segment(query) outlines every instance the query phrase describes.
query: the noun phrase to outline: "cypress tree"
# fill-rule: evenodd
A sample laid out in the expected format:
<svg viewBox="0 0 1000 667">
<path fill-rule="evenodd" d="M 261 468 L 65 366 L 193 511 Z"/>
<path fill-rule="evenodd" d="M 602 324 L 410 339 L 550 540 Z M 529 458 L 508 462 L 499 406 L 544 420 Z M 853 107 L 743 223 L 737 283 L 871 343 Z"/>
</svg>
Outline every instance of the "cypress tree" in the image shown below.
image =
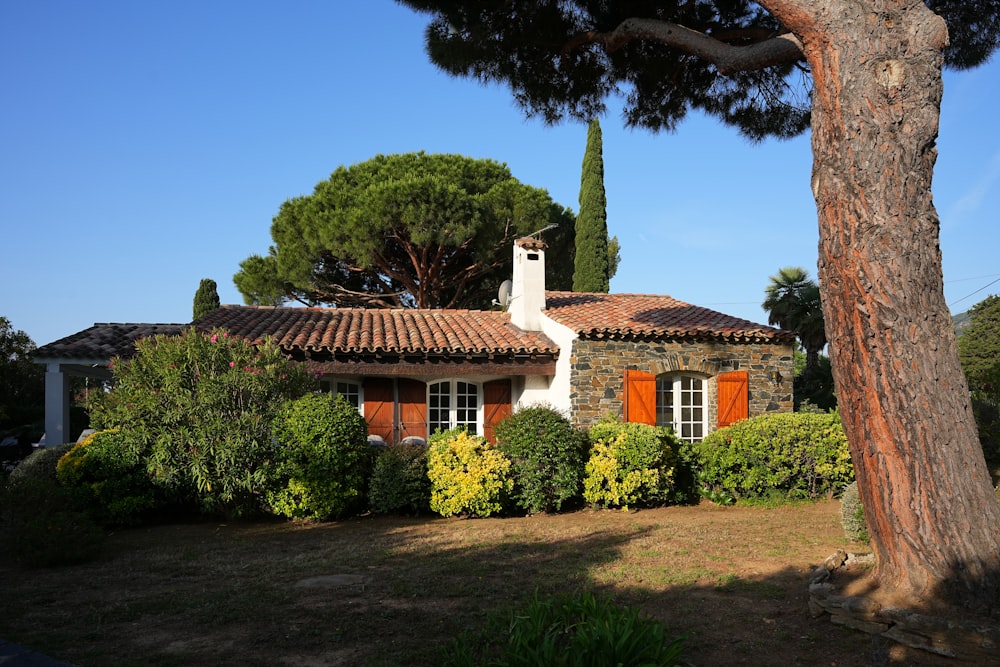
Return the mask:
<svg viewBox="0 0 1000 667">
<path fill-rule="evenodd" d="M 211 279 L 206 278 L 202 279 L 194 297 L 193 308 L 193 320 L 196 320 L 220 307 L 220 300 L 217 290 L 217 283 Z"/>
<path fill-rule="evenodd" d="M 579 198 L 580 209 L 576 221 L 576 246 L 573 285 L 573 290 L 579 292 L 608 292 L 610 279 L 606 202 L 602 148 L 602 135 L 599 122 L 596 118 L 590 121 L 586 148 L 582 167 L 581 186 Z"/>
</svg>

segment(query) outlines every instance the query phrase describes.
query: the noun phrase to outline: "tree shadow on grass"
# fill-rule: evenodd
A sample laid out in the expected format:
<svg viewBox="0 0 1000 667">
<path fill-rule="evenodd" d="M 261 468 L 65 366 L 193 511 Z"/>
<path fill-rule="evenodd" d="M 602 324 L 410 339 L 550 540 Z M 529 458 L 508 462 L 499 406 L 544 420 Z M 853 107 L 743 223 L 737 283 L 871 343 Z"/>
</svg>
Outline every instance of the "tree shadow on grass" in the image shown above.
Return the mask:
<svg viewBox="0 0 1000 667">
<path fill-rule="evenodd" d="M 588 590 L 622 604 L 639 607 L 665 623 L 671 636 L 689 633 L 687 658 L 696 665 L 877 665 L 870 638 L 807 615 L 808 562 L 750 576 L 709 548 L 703 554 L 684 545 L 691 532 L 724 545 L 726 527 L 714 520 L 697 528 L 671 526 L 668 513 L 581 512 L 568 515 L 476 520 L 376 517 L 327 524 L 251 523 L 172 525 L 123 531 L 111 537 L 107 556 L 97 563 L 49 570 L 0 569 L 0 584 L 6 600 L 0 622 L 0 637 L 81 665 L 278 665 L 438 665 L 442 648 L 463 630 L 480 626 L 490 613 L 523 603 L 534 595 Z"/>
</svg>

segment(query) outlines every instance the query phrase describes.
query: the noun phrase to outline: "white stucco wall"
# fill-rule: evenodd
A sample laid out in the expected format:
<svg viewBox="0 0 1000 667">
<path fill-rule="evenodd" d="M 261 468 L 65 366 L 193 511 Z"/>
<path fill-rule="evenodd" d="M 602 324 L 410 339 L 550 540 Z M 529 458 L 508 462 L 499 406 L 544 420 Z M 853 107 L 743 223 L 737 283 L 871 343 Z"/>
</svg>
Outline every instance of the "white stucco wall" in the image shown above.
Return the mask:
<svg viewBox="0 0 1000 667">
<path fill-rule="evenodd" d="M 520 396 L 516 397 L 515 409 L 538 403 L 546 403 L 568 416 L 570 415 L 570 373 L 571 367 L 570 360 L 577 335 L 569 328 L 550 319 L 542 312 L 539 320 L 542 332 L 554 342 L 560 350 L 556 365 L 556 373 L 554 377 L 542 376 L 526 377 Z"/>
</svg>

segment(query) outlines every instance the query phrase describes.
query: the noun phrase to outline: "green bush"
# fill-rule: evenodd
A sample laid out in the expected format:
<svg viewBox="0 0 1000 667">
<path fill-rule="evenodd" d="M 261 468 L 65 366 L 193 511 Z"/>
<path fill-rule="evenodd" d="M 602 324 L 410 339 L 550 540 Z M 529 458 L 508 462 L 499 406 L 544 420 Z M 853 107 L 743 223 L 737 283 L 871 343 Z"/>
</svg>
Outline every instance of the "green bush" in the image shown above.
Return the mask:
<svg viewBox="0 0 1000 667">
<path fill-rule="evenodd" d="M 460 428 L 436 433 L 430 438 L 428 450 L 428 475 L 431 485 L 430 509 L 444 516 L 465 515 L 476 517 L 485 517 L 501 512 L 513 486 L 509 476 L 510 462 L 499 450 L 494 448 L 482 437 L 473 435 Z"/>
<path fill-rule="evenodd" d="M 96 429 L 117 429 L 144 465 L 154 484 L 169 494 L 172 504 L 195 507 L 206 513 L 236 515 L 259 510 L 261 494 L 272 484 L 275 448 L 271 435 L 271 423 L 282 402 L 303 395 L 314 381 L 300 364 L 290 361 L 271 340 L 258 347 L 219 331 L 205 335 L 191 329 L 179 336 L 160 336 L 140 340 L 132 360 L 113 360 L 114 388 L 92 404 L 91 421 Z"/>
<path fill-rule="evenodd" d="M 68 445 L 37 450 L 18 466 L 0 490 L 0 546 L 5 556 L 22 565 L 40 567 L 73 564 L 89 561 L 98 556 L 103 545 L 105 534 L 85 514 L 75 509 L 70 496 L 56 479 L 56 461 L 69 449 Z"/>
<path fill-rule="evenodd" d="M 841 522 L 847 538 L 853 541 L 868 543 L 869 539 L 864 511 L 856 480 L 846 487 L 841 497 Z"/>
<path fill-rule="evenodd" d="M 500 667 L 583 667 L 628 666 L 671 667 L 684 664 L 685 636 L 670 638 L 661 623 L 633 608 L 619 606 L 604 598 L 598 598 L 588 592 L 542 598 L 537 596 L 524 608 L 490 614 L 484 627 L 467 631 L 459 636 L 445 649 L 442 663 L 447 667 L 467 667 L 482 665 L 492 665 Z"/>
<path fill-rule="evenodd" d="M 626 509 L 636 506 L 650 506 L 667 502 L 673 493 L 675 468 L 681 444 L 670 429 L 635 423 L 623 423 L 607 418 L 590 429 L 591 451 L 585 468 L 584 499 L 593 505 L 606 508 L 615 507 Z"/>
<path fill-rule="evenodd" d="M 730 497 L 737 501 L 752 501 L 815 498 L 832 494 L 854 480 L 854 473 L 847 442 L 838 414 L 784 413 L 752 417 L 711 433 L 701 443 L 698 448 L 701 465 L 700 479 L 705 493 L 711 497 Z"/>
<path fill-rule="evenodd" d="M 427 472 L 427 447 L 419 445 L 398 444 L 388 446 L 378 453 L 374 466 L 369 489 L 369 506 L 374 513 L 391 513 L 396 512 L 416 514 L 427 512 L 430 508 L 431 487 Z"/>
<path fill-rule="evenodd" d="M 367 426 L 363 416 L 341 396 L 334 397 L 329 394 L 313 394 L 285 403 L 274 421 L 274 435 L 279 445 L 277 474 L 284 484 L 268 493 L 268 502 L 275 512 L 287 517 L 322 520 L 342 517 L 361 508 L 365 500 L 366 485 L 372 466 L 372 451 L 367 439 Z"/>
<path fill-rule="evenodd" d="M 138 524 L 146 513 L 166 503 L 146 473 L 144 461 L 140 457 L 136 447 L 120 431 L 98 431 L 76 444 L 59 460 L 56 470 L 59 481 L 74 500 L 75 504 L 99 523 L 108 526 Z"/>
<path fill-rule="evenodd" d="M 574 428 L 567 418 L 549 406 L 534 406 L 519 410 L 499 423 L 496 428 L 497 446 L 511 462 L 511 475 L 513 483 L 512 498 L 520 508 L 530 513 L 559 511 L 564 503 L 579 496 L 583 474 L 585 453 L 588 445 L 585 434 Z"/>
</svg>

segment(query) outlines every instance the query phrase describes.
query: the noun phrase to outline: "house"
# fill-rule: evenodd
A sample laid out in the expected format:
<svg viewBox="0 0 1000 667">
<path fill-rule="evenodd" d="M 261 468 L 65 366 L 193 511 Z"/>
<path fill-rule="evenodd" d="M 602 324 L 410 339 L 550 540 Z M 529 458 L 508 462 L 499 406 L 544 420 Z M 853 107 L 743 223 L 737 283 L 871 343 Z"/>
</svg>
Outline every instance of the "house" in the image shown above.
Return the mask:
<svg viewBox="0 0 1000 667">
<path fill-rule="evenodd" d="M 364 415 L 371 433 L 393 443 L 407 437 L 425 438 L 435 431 L 461 425 L 492 440 L 494 426 L 518 407 L 544 402 L 567 414 L 574 423 L 589 426 L 608 414 L 639 422 L 672 426 L 681 437 L 695 442 L 716 428 L 756 414 L 792 411 L 793 334 L 657 295 L 556 292 L 545 290 L 545 243 L 531 237 L 519 239 L 514 246 L 514 271 L 506 311 L 223 306 L 192 324 L 201 330 L 227 329 L 232 335 L 258 343 L 271 336 L 285 352 L 320 375 L 323 389 L 344 396 Z M 46 365 L 46 429 L 52 443 L 68 440 L 68 373 L 108 377 L 107 362 L 114 356 L 129 356 L 138 337 L 181 331 L 187 324 L 96 324 L 88 329 L 37 349 L 35 362 Z"/>
</svg>

